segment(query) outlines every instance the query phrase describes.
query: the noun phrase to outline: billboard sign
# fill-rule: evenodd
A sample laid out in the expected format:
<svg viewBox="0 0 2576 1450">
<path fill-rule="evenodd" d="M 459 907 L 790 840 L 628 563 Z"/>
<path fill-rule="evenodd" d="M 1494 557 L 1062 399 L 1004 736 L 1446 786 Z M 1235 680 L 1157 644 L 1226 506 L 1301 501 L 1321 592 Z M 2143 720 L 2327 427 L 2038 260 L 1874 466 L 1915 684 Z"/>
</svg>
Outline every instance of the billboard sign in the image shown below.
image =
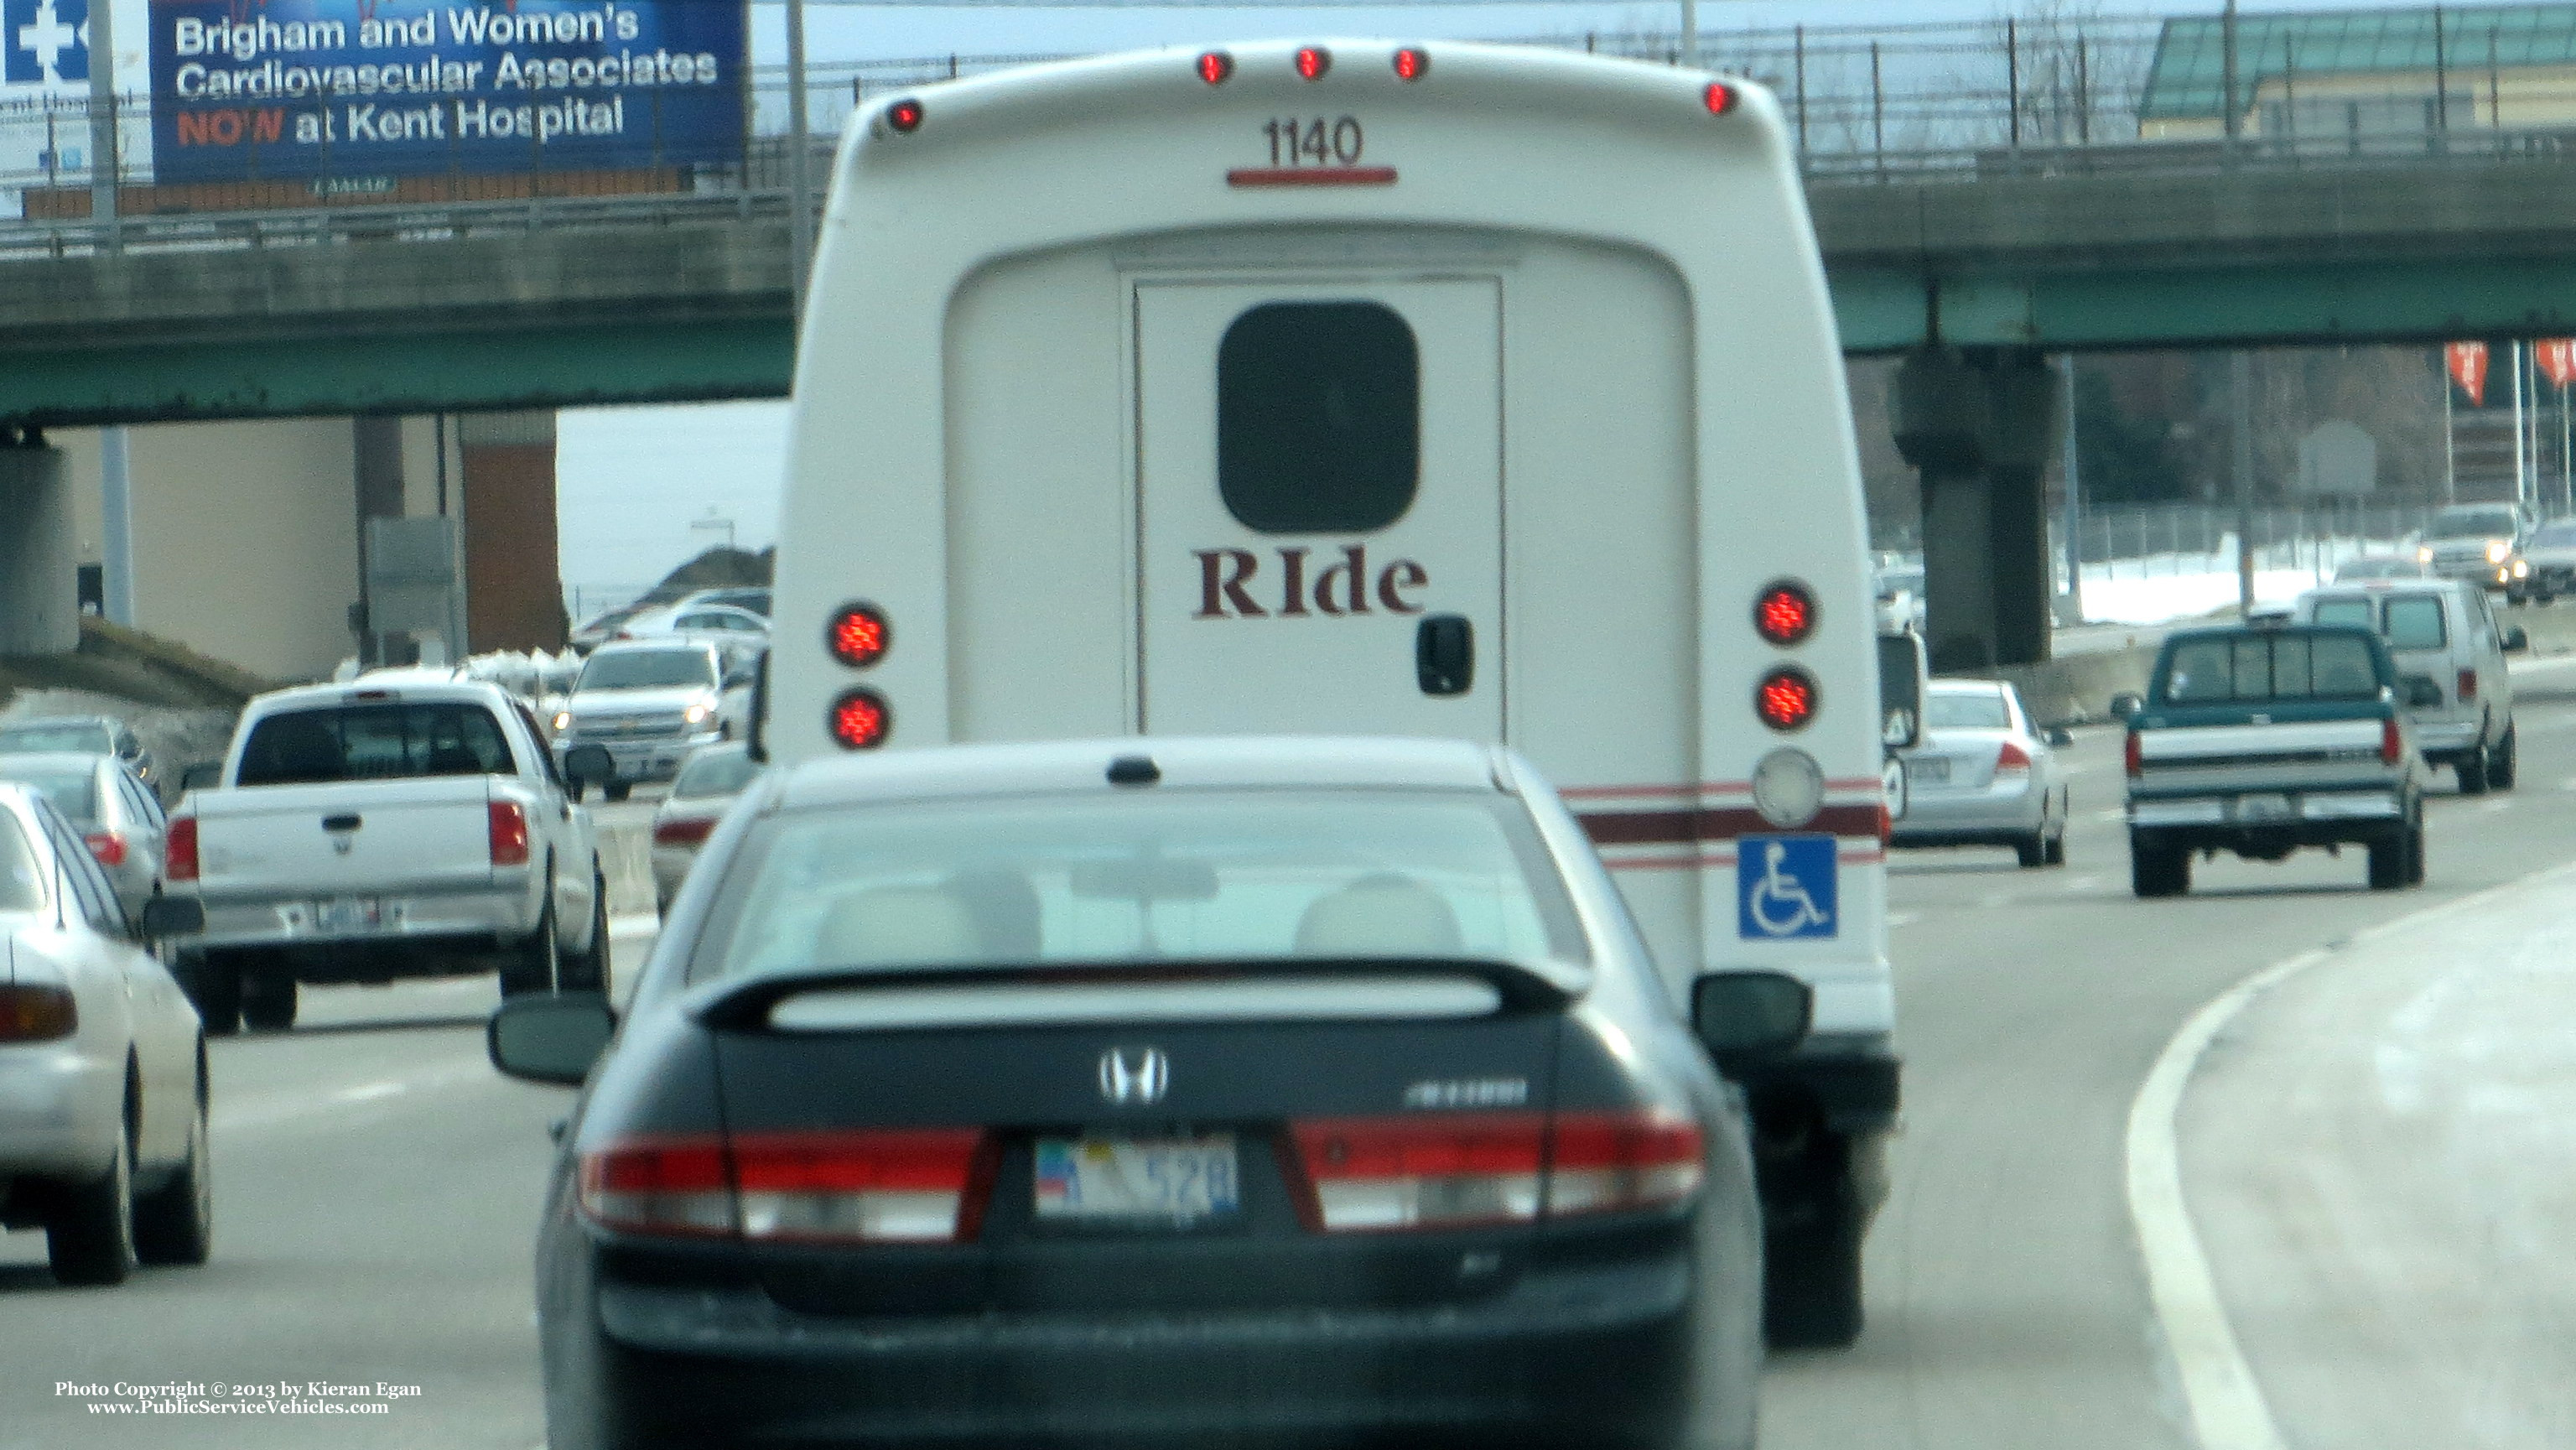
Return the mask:
<svg viewBox="0 0 2576 1450">
<path fill-rule="evenodd" d="M 0 84 L 58 87 L 88 79 L 88 0 L 0 0 Z"/>
<path fill-rule="evenodd" d="M 442 173 L 479 174 L 738 162 L 744 149 L 747 14 L 744 0 L 149 0 L 154 178 L 162 183 L 286 178 L 363 179 Z"/>
</svg>

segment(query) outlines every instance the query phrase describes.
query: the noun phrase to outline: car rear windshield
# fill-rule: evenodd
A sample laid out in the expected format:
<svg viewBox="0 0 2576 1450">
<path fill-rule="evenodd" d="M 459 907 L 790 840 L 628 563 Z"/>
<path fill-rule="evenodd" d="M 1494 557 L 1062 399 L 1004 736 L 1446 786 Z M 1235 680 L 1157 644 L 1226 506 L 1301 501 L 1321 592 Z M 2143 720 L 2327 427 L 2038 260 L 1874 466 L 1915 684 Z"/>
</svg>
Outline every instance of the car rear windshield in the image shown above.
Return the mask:
<svg viewBox="0 0 2576 1450">
<path fill-rule="evenodd" d="M 14 814 L 0 809 L 0 911 L 33 911 L 41 909 L 44 902 L 40 872 L 26 838 Z"/>
<path fill-rule="evenodd" d="M 714 749 L 693 756 L 675 780 L 671 793 L 675 798 L 698 798 L 731 795 L 740 792 L 759 770 L 746 751 L 739 749 Z"/>
<path fill-rule="evenodd" d="M 2447 635 L 2441 599 L 2430 596 L 2391 598 L 2385 603 L 2383 635 L 2392 650 L 2420 650 L 2445 648 Z"/>
<path fill-rule="evenodd" d="M 259 720 L 245 744 L 236 784 L 243 786 L 301 784 L 356 780 L 515 773 L 516 765 L 504 734 L 490 712 L 480 704 L 422 702 L 360 705 L 280 712 Z"/>
<path fill-rule="evenodd" d="M 61 813 L 77 822 L 93 822 L 98 819 L 95 770 L 87 768 L 46 768 L 0 767 L 0 778 L 30 785 L 46 795 Z"/>
<path fill-rule="evenodd" d="M 2371 698 L 2382 688 L 2370 648 L 2365 638 L 2347 633 L 2266 632 L 2183 640 L 2172 650 L 2157 692 L 2165 703 L 2180 705 L 2249 701 Z"/>
<path fill-rule="evenodd" d="M 1526 819 L 1509 800 L 1445 792 L 1183 792 L 904 803 L 800 812 L 770 821 L 750 838 L 692 960 L 691 979 L 852 969 L 1039 963 L 1115 965 L 1280 959 L 1582 961 L 1589 957 L 1561 882 Z"/>
<path fill-rule="evenodd" d="M 2009 728 L 2010 720 L 2002 695 L 1996 691 L 1938 692 L 1930 694 L 1925 701 L 1925 725 L 1929 728 Z"/>
<path fill-rule="evenodd" d="M 56 724 L 32 724 L 0 728 L 0 753 L 113 752 L 114 744 L 109 730 L 103 725 L 85 722 L 68 722 Z"/>
<path fill-rule="evenodd" d="M 631 651 L 596 654 L 586 663 L 576 683 L 575 691 L 667 688 L 712 685 L 716 680 L 706 652 L 695 649 Z"/>
</svg>

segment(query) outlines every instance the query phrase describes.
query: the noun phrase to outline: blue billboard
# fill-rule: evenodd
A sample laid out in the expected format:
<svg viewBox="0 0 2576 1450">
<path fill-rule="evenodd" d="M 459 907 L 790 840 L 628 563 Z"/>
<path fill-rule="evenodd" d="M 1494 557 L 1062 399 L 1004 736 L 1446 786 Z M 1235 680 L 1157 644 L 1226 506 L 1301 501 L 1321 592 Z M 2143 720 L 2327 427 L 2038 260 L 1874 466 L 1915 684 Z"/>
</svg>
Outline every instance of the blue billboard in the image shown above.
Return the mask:
<svg viewBox="0 0 2576 1450">
<path fill-rule="evenodd" d="M 289 178 L 388 178 L 439 173 L 474 175 L 738 162 L 743 155 L 746 111 L 746 0 L 275 0 L 149 0 L 154 178 L 161 183 Z"/>
</svg>

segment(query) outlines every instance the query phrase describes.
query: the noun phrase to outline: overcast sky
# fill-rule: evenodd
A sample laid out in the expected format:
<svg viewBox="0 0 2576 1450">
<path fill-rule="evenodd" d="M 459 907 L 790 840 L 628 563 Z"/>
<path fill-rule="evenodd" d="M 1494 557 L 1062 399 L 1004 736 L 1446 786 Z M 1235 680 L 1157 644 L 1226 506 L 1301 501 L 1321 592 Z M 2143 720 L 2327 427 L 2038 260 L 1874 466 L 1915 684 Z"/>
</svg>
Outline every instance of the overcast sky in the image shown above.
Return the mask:
<svg viewBox="0 0 2576 1450">
<path fill-rule="evenodd" d="M 712 515 L 732 520 L 738 541 L 755 548 L 775 540 L 785 414 L 783 402 L 566 411 L 558 435 L 563 583 L 587 605 L 609 589 L 647 586 L 716 535 L 691 525 Z M 1674 4 L 1478 4 L 1309 8 L 1216 6 L 1063 8 L 859 5 L 810 0 L 807 9 L 809 63 L 937 55 L 1081 52 L 1276 36 L 1387 35 L 1411 39 L 1498 38 L 1666 27 L 1677 24 Z M 1799 24 L 1821 26 L 1986 20 L 2008 13 L 2213 14 L 2219 4 L 2094 3 L 2078 0 L 1701 0 L 1702 32 Z M 783 59 L 783 9 L 764 0 L 754 6 L 754 62 L 767 65 Z M 2345 8 L 2414 8 L 2387 0 L 2257 0 L 2246 8 L 2259 12 Z"/>
</svg>

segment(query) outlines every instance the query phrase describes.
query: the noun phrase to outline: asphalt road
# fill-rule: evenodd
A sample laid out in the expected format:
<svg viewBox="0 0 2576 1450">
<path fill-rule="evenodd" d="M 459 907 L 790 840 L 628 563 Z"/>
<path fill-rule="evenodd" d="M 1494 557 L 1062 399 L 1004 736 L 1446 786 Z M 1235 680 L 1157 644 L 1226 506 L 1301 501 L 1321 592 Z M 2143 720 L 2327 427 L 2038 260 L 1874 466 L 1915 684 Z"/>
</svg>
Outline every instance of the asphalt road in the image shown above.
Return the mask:
<svg viewBox="0 0 2576 1450">
<path fill-rule="evenodd" d="M 1764 1445 L 1775 1448 L 2190 1446 L 2194 1400 L 2150 1295 L 2123 1157 L 2133 1105 L 2168 1042 L 2202 1006 L 2262 969 L 2341 942 L 2231 1018 L 2181 1098 L 2178 1158 L 2195 1237 L 2269 1418 L 2245 1449 L 2395 1443 L 2535 1447 L 2576 1444 L 2570 1279 L 2558 1248 L 2576 1227 L 2563 1127 L 2575 1105 L 2559 1029 L 2576 1003 L 2576 913 L 2561 910 L 2576 871 L 2480 896 L 2576 858 L 2576 669 L 2545 665 L 2524 676 L 2522 789 L 2476 801 L 2452 797 L 2446 773 L 2431 813 L 2428 886 L 2394 894 L 2363 891 L 2360 856 L 2203 865 L 2190 898 L 2140 903 L 2128 894 L 2114 731 L 2079 733 L 2068 867 L 2022 872 L 2002 850 L 1900 854 L 1892 886 L 1909 1099 L 1890 1205 L 1869 1243 L 1869 1331 L 1852 1351 L 1777 1356 L 1766 1389 Z M 217 1258 L 203 1269 L 149 1270 L 115 1291 L 53 1288 L 35 1234 L 0 1239 L 0 1450 L 73 1445 L 535 1447 L 541 1438 L 529 1280 L 532 1229 L 560 1093 L 499 1080 L 481 1054 L 486 981 L 311 990 L 297 1031 L 215 1045 Z M 383 1414 L 105 1414 L 117 1384 L 300 1385 L 416 1388 L 418 1393 L 305 1396 Z M 647 805 L 601 808 L 632 842 Z M 650 941 L 637 931 L 619 939 L 621 976 Z M 648 905 L 626 874 L 621 912 Z"/>
</svg>

